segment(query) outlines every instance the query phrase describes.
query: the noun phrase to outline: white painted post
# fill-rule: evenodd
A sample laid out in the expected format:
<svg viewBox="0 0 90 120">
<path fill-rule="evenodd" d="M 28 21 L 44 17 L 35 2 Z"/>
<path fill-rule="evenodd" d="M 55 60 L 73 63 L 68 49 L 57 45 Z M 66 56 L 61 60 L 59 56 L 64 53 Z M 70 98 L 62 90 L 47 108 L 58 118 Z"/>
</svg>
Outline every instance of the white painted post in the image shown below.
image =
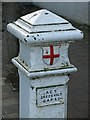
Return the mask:
<svg viewBox="0 0 90 120">
<path fill-rule="evenodd" d="M 41 10 L 31 13 L 22 17 L 13 23 L 8 24 L 7 27 L 8 31 L 10 32 L 18 38 L 19 38 L 20 45 L 20 49 L 18 57 L 13 58 L 12 61 L 16 66 L 18 68 L 19 78 L 20 83 L 19 84 L 20 91 L 19 92 L 19 99 L 20 97 L 19 105 L 20 103 L 19 110 L 19 117 L 22 118 L 67 118 L 67 84 L 69 80 L 68 74 L 72 72 L 78 71 L 76 70 L 78 69 L 71 64 L 70 63 L 68 56 L 68 48 L 70 43 L 74 40 L 82 39 L 83 35 L 82 31 L 79 30 L 72 26 L 68 21 L 64 19 L 45 9 L 41 9 Z"/>
</svg>

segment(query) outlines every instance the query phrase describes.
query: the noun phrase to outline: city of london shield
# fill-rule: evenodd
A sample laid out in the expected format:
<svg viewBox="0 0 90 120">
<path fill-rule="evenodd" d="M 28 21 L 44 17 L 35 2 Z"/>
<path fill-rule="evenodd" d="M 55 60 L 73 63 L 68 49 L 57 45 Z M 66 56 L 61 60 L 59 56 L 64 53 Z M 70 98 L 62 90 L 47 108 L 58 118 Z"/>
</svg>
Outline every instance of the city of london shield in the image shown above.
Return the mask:
<svg viewBox="0 0 90 120">
<path fill-rule="evenodd" d="M 42 47 L 42 52 L 44 64 L 45 63 L 49 65 L 52 65 L 56 63 L 58 60 L 60 56 L 60 46 L 52 46 L 52 45 L 48 47 Z"/>
</svg>

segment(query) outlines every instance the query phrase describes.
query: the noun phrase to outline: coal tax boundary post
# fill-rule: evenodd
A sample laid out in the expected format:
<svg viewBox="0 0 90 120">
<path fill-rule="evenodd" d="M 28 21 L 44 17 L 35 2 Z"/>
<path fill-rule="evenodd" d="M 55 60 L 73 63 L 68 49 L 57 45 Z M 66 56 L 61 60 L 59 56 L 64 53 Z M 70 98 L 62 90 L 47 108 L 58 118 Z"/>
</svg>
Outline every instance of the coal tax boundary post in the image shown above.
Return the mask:
<svg viewBox="0 0 90 120">
<path fill-rule="evenodd" d="M 26 15 L 19 18 L 18 20 L 13 23 L 9 23 L 7 26 L 7 30 L 19 39 L 20 47 L 20 49 L 18 57 L 13 58 L 12 61 L 16 66 L 18 68 L 19 78 L 19 117 L 22 118 L 67 118 L 67 84 L 69 80 L 68 74 L 77 71 L 76 67 L 70 63 L 68 56 L 68 49 L 70 42 L 84 38 L 83 37 L 83 32 L 79 30 L 74 27 L 66 20 L 49 11 L 45 9 L 42 9 L 35 12 Z"/>
</svg>

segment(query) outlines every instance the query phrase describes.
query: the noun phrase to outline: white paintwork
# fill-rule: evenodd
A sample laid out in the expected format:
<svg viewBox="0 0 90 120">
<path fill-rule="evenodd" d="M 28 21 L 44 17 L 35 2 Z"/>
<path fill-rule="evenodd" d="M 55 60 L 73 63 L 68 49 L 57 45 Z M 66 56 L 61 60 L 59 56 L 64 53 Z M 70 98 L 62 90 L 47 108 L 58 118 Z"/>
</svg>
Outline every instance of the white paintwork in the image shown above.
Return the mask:
<svg viewBox="0 0 90 120">
<path fill-rule="evenodd" d="M 18 20 L 14 22 L 14 23 L 20 27 L 21 27 L 25 30 L 30 33 L 33 32 L 40 32 L 45 31 L 43 32 L 48 31 L 62 30 L 75 29 L 76 29 L 76 28 L 72 26 L 68 21 L 67 24 L 63 23 L 64 24 L 59 23 L 57 24 L 53 24 L 49 25 L 51 24 L 47 25 L 45 25 L 35 26 L 37 25 L 33 26 L 28 23 L 24 23 L 26 22 L 21 19 L 18 19 Z"/>
<path fill-rule="evenodd" d="M 17 37 L 21 40 L 27 43 L 34 44 L 38 44 L 48 42 L 48 43 L 51 42 L 62 41 L 75 40 L 82 39 L 83 37 L 83 35 L 82 31 L 79 30 L 72 26 L 69 22 L 70 21 L 68 21 L 64 19 L 59 16 L 56 15 L 51 12 L 44 9 L 40 10 L 35 12 L 36 13 L 31 13 L 22 17 L 13 23 L 8 24 L 7 27 L 8 31 L 15 35 Z M 47 15 L 45 15 L 45 13 L 50 13 Z M 27 36 L 28 34 L 28 38 Z M 25 40 L 26 38 L 26 42 Z"/>
<path fill-rule="evenodd" d="M 23 72 L 27 77 L 31 78 L 36 77 L 36 78 L 39 77 L 52 76 L 50 75 L 54 76 L 57 75 L 55 76 L 59 75 L 68 74 L 74 72 L 78 71 L 77 70 L 77 68 L 73 66 L 70 67 L 72 68 L 67 68 L 66 70 L 66 68 L 55 70 L 50 71 L 52 70 L 49 71 L 44 71 L 40 72 L 42 71 L 32 72 L 33 71 L 29 72 L 27 69 L 27 66 L 26 68 L 24 67 L 14 59 L 12 59 L 13 64 L 15 64 L 15 66 Z"/>
<path fill-rule="evenodd" d="M 18 69 L 19 76 L 20 80 L 20 83 L 19 88 L 20 86 L 19 101 L 20 105 L 19 110 L 19 117 L 22 118 L 66 118 L 67 116 L 67 83 L 69 79 L 68 76 L 69 73 L 77 71 L 77 68 L 70 64 L 70 62 L 68 56 L 68 48 L 70 43 L 74 40 L 83 39 L 83 32 L 75 28 L 66 20 L 56 15 L 51 12 L 44 9 L 32 13 L 31 13 L 22 17 L 13 23 L 8 24 L 7 27 L 8 31 L 10 32 L 18 38 L 19 38 L 20 48 L 18 57 L 12 59 L 12 61 L 16 66 Z M 53 100 L 51 102 L 46 99 L 48 98 L 45 98 L 44 102 L 40 99 L 42 95 L 46 95 L 46 93 L 44 93 L 48 90 L 49 91 L 49 95 L 52 95 L 50 94 L 55 95 L 54 90 L 56 90 L 57 94 L 61 93 L 63 94 L 56 98 L 53 95 Z M 53 93 L 50 93 L 50 91 L 53 91 Z M 62 100 L 60 100 L 60 97 L 61 97 Z M 52 99 L 52 98 L 49 98 L 49 100 Z M 45 55 L 50 55 L 48 56 Z"/>
<path fill-rule="evenodd" d="M 53 69 L 62 67 L 67 65 L 69 66 L 71 65 L 69 60 L 68 57 L 68 51 L 69 43 L 67 42 L 58 43 L 59 48 L 60 47 L 58 51 L 58 49 L 55 51 L 60 53 L 60 58 L 59 56 L 57 62 L 56 62 L 52 65 L 45 64 L 43 57 L 43 47 L 47 47 L 51 48 L 50 47 L 49 43 L 48 45 L 44 45 L 44 44 L 40 46 L 32 46 L 34 45 L 30 46 L 29 44 L 26 44 L 22 42 L 20 42 L 20 46 L 19 59 L 21 59 L 25 62 L 24 63 L 28 65 L 29 68 L 30 66 L 30 71 L 34 71 L 43 70 L 46 68 Z M 57 45 L 52 45 L 55 47 L 53 48 L 57 47 Z"/>
<path fill-rule="evenodd" d="M 66 118 L 67 116 L 67 83 L 69 79 L 67 75 L 63 76 L 53 76 L 49 77 L 49 76 L 42 78 L 31 80 L 33 79 L 27 79 L 29 78 L 25 75 L 20 71 L 19 70 L 20 84 L 20 97 L 19 101 L 20 99 L 20 103 L 19 110 L 20 108 L 19 117 L 22 118 Z M 36 101 L 37 97 L 36 93 L 36 89 L 39 87 L 45 87 L 49 86 L 48 87 L 61 85 L 62 83 L 63 87 L 64 93 L 63 91 L 64 97 L 64 104 L 60 104 L 44 106 L 43 107 L 39 106 L 37 106 Z"/>
<path fill-rule="evenodd" d="M 57 86 L 53 87 L 49 87 L 41 88 L 37 88 L 36 92 L 37 96 L 36 100 L 37 98 L 37 106 L 44 106 L 51 105 L 60 104 L 64 104 L 64 98 L 65 98 L 64 94 L 65 90 L 64 92 L 64 87 L 62 86 Z"/>
<path fill-rule="evenodd" d="M 59 16 L 58 16 L 55 14 L 45 9 L 40 9 L 42 10 L 39 10 L 35 12 L 29 14 L 22 17 L 21 18 L 27 22 L 33 25 L 40 25 L 45 24 L 43 25 L 48 24 L 62 23 L 67 23 L 68 21 L 64 19 Z M 43 18 L 43 19 L 42 20 L 42 18 Z"/>
<path fill-rule="evenodd" d="M 74 40 L 78 40 L 83 38 L 83 33 L 79 30 L 75 29 L 77 30 L 63 31 L 56 31 L 46 32 L 38 33 L 40 32 L 34 33 L 29 33 L 23 29 L 22 29 L 16 25 L 12 23 L 11 23 L 7 25 L 7 30 L 13 34 L 14 35 L 21 40 L 26 43 L 30 43 L 30 45 L 35 44 L 39 44 L 48 42 L 47 43 L 53 42 L 66 41 Z M 36 40 L 33 39 L 36 38 Z M 26 41 L 24 40 L 25 38 L 26 40 Z M 26 36 L 28 35 L 29 37 Z"/>
</svg>

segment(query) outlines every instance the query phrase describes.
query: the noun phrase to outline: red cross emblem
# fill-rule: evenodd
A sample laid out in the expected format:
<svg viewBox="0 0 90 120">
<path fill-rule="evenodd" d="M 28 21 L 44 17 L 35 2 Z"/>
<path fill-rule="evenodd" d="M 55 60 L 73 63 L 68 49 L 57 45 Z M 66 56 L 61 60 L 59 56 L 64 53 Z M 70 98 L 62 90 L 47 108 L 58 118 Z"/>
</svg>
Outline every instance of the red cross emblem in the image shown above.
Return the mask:
<svg viewBox="0 0 90 120">
<path fill-rule="evenodd" d="M 43 59 L 46 64 L 53 65 L 58 59 L 60 55 L 59 52 L 60 52 L 59 47 L 60 46 L 54 46 L 53 48 L 52 44 L 50 47 L 43 47 Z"/>
</svg>

